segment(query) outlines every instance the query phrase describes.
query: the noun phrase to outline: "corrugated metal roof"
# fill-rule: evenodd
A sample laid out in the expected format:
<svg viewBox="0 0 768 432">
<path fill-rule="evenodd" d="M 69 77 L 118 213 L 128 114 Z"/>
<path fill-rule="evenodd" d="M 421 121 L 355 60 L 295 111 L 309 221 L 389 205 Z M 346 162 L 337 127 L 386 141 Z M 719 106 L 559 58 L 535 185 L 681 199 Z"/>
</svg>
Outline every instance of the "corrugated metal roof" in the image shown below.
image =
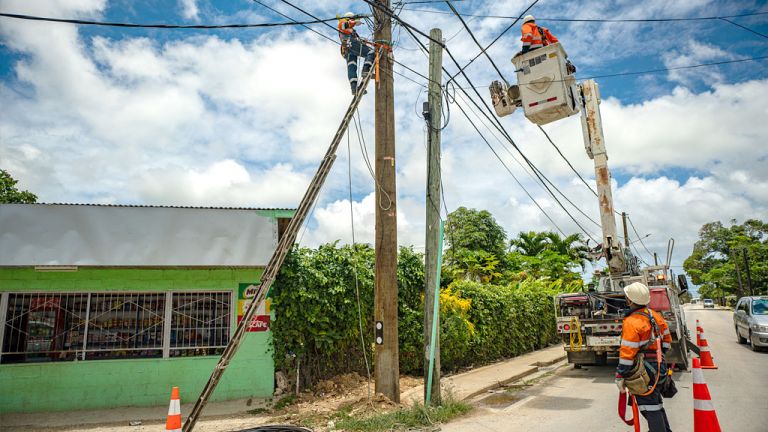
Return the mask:
<svg viewBox="0 0 768 432">
<path fill-rule="evenodd" d="M 63 206 L 83 206 L 106 207 L 125 207 L 148 208 L 169 208 L 192 209 L 204 209 L 227 210 L 264 210 L 271 211 L 275 210 L 282 211 L 295 211 L 296 208 L 264 207 L 234 207 L 212 206 L 191 206 L 169 205 L 128 204 L 107 204 L 85 203 L 32 203 L 36 205 Z"/>
<path fill-rule="evenodd" d="M 163 267 L 192 266 L 239 266 L 250 267 L 266 265 L 277 245 L 278 233 L 277 217 L 290 217 L 295 211 L 239 208 L 185 207 L 126 205 L 54 204 L 0 204 L 0 266 L 40 266 L 45 265 Z"/>
</svg>

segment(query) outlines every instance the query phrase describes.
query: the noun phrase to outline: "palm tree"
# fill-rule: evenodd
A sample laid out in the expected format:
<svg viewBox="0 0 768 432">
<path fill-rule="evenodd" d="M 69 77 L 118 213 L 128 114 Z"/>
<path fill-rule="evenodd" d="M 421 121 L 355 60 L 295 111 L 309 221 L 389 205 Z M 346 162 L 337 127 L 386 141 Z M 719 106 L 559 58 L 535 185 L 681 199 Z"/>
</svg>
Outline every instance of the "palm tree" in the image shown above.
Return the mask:
<svg viewBox="0 0 768 432">
<path fill-rule="evenodd" d="M 562 255 L 566 256 L 573 261 L 578 263 L 583 270 L 587 261 L 591 261 L 590 251 L 588 246 L 582 235 L 578 233 L 561 238 L 559 234 L 554 232 L 548 232 L 544 234 L 548 242 L 546 248 Z"/>
<path fill-rule="evenodd" d="M 547 233 L 539 233 L 532 231 L 528 232 L 520 232 L 517 238 L 514 238 L 509 241 L 510 250 L 514 249 L 524 255 L 529 256 L 536 256 L 547 249 Z"/>
</svg>

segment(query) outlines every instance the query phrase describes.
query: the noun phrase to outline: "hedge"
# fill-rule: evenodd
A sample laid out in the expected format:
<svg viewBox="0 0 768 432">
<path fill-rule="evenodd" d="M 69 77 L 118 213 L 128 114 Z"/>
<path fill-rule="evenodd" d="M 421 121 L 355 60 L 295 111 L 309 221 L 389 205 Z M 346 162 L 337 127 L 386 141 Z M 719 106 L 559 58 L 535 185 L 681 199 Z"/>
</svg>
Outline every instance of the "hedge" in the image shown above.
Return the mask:
<svg viewBox="0 0 768 432">
<path fill-rule="evenodd" d="M 363 351 L 372 364 L 373 348 L 374 251 L 368 245 L 342 246 L 332 242 L 316 249 L 294 248 L 287 257 L 271 292 L 272 304 L 276 314 L 271 326 L 276 367 L 294 376 L 298 361 L 302 386 L 307 386 L 341 373 L 356 372 L 364 374 L 366 370 Z M 556 340 L 552 295 L 557 292 L 558 285 L 534 281 L 527 281 L 507 286 L 488 285 L 460 280 L 442 289 L 440 297 L 441 323 L 441 369 L 447 372 L 470 366 L 481 365 L 543 347 Z M 421 375 L 423 370 L 423 287 L 424 275 L 423 256 L 408 248 L 401 248 L 398 261 L 398 291 L 400 372 L 406 374 Z M 357 298 L 358 292 L 362 317 L 363 341 L 361 342 Z"/>
</svg>

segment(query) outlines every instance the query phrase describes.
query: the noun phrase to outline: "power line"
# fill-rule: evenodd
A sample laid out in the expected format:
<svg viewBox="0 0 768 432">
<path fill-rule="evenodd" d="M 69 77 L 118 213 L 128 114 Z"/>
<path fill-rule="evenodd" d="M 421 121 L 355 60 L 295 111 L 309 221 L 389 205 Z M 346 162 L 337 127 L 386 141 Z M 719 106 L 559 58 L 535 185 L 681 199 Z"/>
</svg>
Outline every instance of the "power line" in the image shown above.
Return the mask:
<svg viewBox="0 0 768 432">
<path fill-rule="evenodd" d="M 694 17 L 684 18 L 652 18 L 630 19 L 604 19 L 598 18 L 594 19 L 586 18 L 537 18 L 537 21 L 564 22 L 593 22 L 602 23 L 600 22 L 610 23 L 614 22 L 619 23 L 623 22 L 627 23 L 658 22 L 704 21 L 711 21 L 731 18 L 735 18 L 764 15 L 768 14 L 768 10 L 760 12 L 721 16 Z M 492 15 L 474 14 L 462 13 L 461 16 L 466 17 L 500 19 L 517 19 L 520 17 L 514 16 Z M 429 9 L 403 8 L 403 10 L 417 12 L 450 15 L 452 12 Z"/>
<path fill-rule="evenodd" d="M 629 215 L 627 215 L 627 220 L 629 221 L 630 225 L 637 236 L 639 241 L 647 253 L 650 255 L 651 259 L 652 259 L 654 255 L 646 246 L 642 240 L 643 237 L 640 236 L 631 219 Z"/>
<path fill-rule="evenodd" d="M 475 100 L 468 95 L 465 90 L 460 87 L 459 88 L 467 97 L 483 114 L 516 150 L 531 168 L 541 184 L 555 201 L 571 219 L 582 231 L 586 235 L 591 238 L 590 234 L 566 208 L 553 192 L 549 188 L 546 183 L 542 178 L 543 175 L 524 154 L 514 141 L 498 119 L 494 117 L 492 109 L 488 106 L 486 101 L 481 96 L 472 82 L 462 69 L 458 72 L 465 78 L 476 95 L 480 98 L 484 105 L 486 110 L 492 113 L 490 117 L 482 109 Z M 426 52 L 426 49 L 423 44 L 413 33 L 413 31 L 423 35 L 425 34 L 409 24 L 382 6 L 370 0 L 364 0 L 365 2 L 374 6 L 402 25 L 414 39 Z M 461 67 L 448 48 L 443 45 L 446 52 L 456 66 Z M 431 37 L 427 36 L 428 39 L 435 42 L 442 42 L 440 41 L 434 41 Z M 443 67 L 443 71 L 447 74 L 450 73 Z"/>
<path fill-rule="evenodd" d="M 541 125 L 537 125 L 539 129 L 544 135 L 550 143 L 556 150 L 571 169 L 578 177 L 587 188 L 596 196 L 598 196 L 598 194 L 590 184 L 586 181 L 565 156 L 542 127 Z"/>
<path fill-rule="evenodd" d="M 66 23 L 80 25 L 87 25 L 113 27 L 135 28 L 174 29 L 216 29 L 239 28 L 259 28 L 274 27 L 315 24 L 323 23 L 336 20 L 336 18 L 318 19 L 310 21 L 296 22 L 263 23 L 241 24 L 205 25 L 187 25 L 165 24 L 147 24 L 97 21 L 73 19 L 67 19 L 35 16 L 22 14 L 0 13 L 0 17 L 12 18 L 22 20 L 39 21 L 59 23 Z"/>
<path fill-rule="evenodd" d="M 471 59 L 464 67 L 460 67 L 458 72 L 450 78 L 449 82 L 453 80 L 459 73 L 466 77 L 466 75 L 462 72 L 473 63 L 478 57 L 484 53 L 493 45 L 523 17 L 533 6 L 537 4 L 539 0 L 536 0 L 528 6 L 519 16 L 515 18 L 513 22 L 496 37 L 489 45 L 484 48 L 481 48 L 481 52 Z"/>
<path fill-rule="evenodd" d="M 556 201 L 576 224 L 588 237 L 592 238 L 592 235 L 584 229 L 566 209 L 545 183 L 548 183 L 570 204 L 590 221 L 599 227 L 601 226 L 585 213 L 577 206 L 548 178 L 530 161 L 514 143 L 508 135 L 507 137 L 510 141 L 517 151 L 521 154 L 543 185 Z M 481 50 L 481 54 L 484 54 L 501 78 L 506 82 L 507 81 L 493 60 L 477 39 L 470 28 L 452 5 L 449 2 L 448 5 L 454 14 L 456 15 L 471 37 Z M 463 71 L 459 71 L 467 78 Z M 529 8 L 536 4 L 537 0 Z M 500 35 L 494 41 L 499 39 Z"/>
<path fill-rule="evenodd" d="M 733 25 L 741 28 L 764 38 L 768 38 L 768 35 L 761 33 L 758 32 L 752 29 L 742 25 L 734 22 L 725 18 L 720 18 L 720 20 L 724 21 Z"/>
<path fill-rule="evenodd" d="M 301 8 L 286 0 L 281 0 L 282 2 L 295 9 L 316 20 L 320 20 L 316 16 L 302 8 Z M 417 71 L 393 59 L 393 62 L 428 81 L 430 81 L 429 77 L 428 77 Z M 338 32 L 337 28 L 332 26 L 326 22 L 321 23 L 329 27 L 335 31 L 333 32 Z M 258 3 L 264 5 L 259 0 L 253 0 L 258 2 Z M 334 41 L 336 44 L 340 44 L 340 42 Z"/>
</svg>

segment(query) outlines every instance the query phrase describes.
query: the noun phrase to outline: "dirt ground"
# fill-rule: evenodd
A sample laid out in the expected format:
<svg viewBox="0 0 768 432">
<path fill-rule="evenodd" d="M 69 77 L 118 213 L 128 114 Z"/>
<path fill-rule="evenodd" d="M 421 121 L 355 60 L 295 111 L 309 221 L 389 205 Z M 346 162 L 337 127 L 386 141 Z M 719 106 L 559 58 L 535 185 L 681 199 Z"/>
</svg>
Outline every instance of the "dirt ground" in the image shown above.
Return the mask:
<svg viewBox="0 0 768 432">
<path fill-rule="evenodd" d="M 374 395 L 374 384 L 356 373 L 339 375 L 332 379 L 319 382 L 312 391 L 303 392 L 288 405 L 279 409 L 265 410 L 254 410 L 250 412 L 216 417 L 205 417 L 196 424 L 195 431 L 204 432 L 214 432 L 237 431 L 266 424 L 289 424 L 307 426 L 317 432 L 324 432 L 336 429 L 328 421 L 342 406 L 354 415 L 367 415 L 391 410 L 401 406 L 380 395 Z M 7 429 L 0 427 L 4 431 L 23 430 L 28 432 L 73 431 L 104 432 L 155 432 L 164 430 L 164 422 L 146 422 L 132 426 L 125 423 L 49 428 L 39 428 Z M 423 380 L 418 378 L 404 376 L 400 378 L 400 392 L 422 384 Z M 279 396 L 275 398 L 279 406 L 281 400 Z"/>
</svg>

